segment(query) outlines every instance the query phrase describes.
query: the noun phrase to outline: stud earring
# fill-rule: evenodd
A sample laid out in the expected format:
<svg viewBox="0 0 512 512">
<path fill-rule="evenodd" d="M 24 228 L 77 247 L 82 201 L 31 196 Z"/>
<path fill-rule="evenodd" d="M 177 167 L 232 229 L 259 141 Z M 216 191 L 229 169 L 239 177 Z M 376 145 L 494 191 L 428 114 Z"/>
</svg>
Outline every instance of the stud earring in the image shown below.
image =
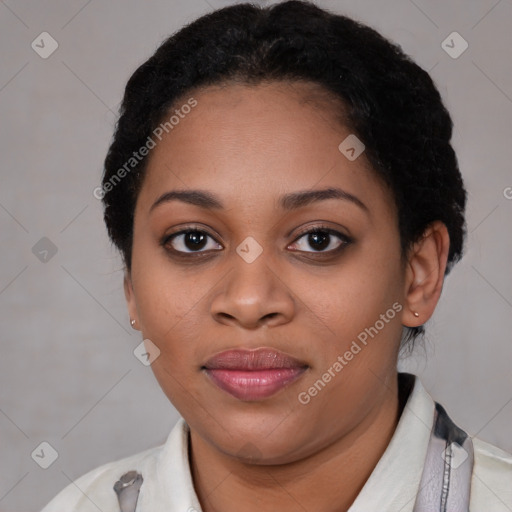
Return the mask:
<svg viewBox="0 0 512 512">
<path fill-rule="evenodd" d="M 415 317 L 419 317 L 420 316 L 418 312 L 413 312 L 413 313 Z"/>
<path fill-rule="evenodd" d="M 135 324 L 135 319 L 131 319 L 130 322 L 130 323 L 132 327 L 133 329 Z"/>
</svg>

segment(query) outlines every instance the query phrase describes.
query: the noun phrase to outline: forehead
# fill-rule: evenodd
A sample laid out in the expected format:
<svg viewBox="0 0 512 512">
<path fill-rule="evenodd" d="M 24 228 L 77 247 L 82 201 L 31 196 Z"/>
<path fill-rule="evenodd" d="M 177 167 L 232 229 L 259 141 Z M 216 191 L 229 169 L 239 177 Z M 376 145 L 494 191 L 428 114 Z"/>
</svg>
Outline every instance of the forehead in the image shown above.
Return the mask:
<svg viewBox="0 0 512 512">
<path fill-rule="evenodd" d="M 364 202 L 390 209 L 390 193 L 372 169 L 363 152 L 356 160 L 350 161 L 339 149 L 340 144 L 352 134 L 350 128 L 341 122 L 344 106 L 316 84 L 271 82 L 257 85 L 233 84 L 207 87 L 185 96 L 173 106 L 173 113 L 192 97 L 198 104 L 186 114 L 182 113 L 179 122 L 163 136 L 149 155 L 144 182 L 139 199 L 143 203 L 149 203 L 168 190 L 190 188 L 217 191 L 229 207 L 258 204 L 264 206 L 262 200 L 275 207 L 275 197 L 286 192 L 316 188 L 339 187 L 361 198 Z"/>
</svg>

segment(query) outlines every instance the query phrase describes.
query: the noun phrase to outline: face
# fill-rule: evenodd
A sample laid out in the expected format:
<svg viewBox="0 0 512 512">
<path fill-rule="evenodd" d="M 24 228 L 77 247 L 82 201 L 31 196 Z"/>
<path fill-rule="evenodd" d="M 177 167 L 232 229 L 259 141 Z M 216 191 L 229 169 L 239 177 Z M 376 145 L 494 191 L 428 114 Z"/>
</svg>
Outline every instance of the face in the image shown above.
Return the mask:
<svg viewBox="0 0 512 512">
<path fill-rule="evenodd" d="M 322 449 L 343 436 L 382 406 L 395 373 L 400 338 L 404 283 L 396 209 L 391 194 L 368 165 L 364 152 L 354 160 L 351 151 L 341 153 L 339 146 L 352 132 L 334 119 L 329 108 L 316 101 L 304 101 L 304 97 L 315 98 L 313 86 L 306 84 L 269 83 L 255 86 L 237 85 L 205 88 L 193 96 L 198 103 L 150 152 L 146 175 L 136 204 L 131 269 L 125 282 L 129 310 L 143 336 L 161 351 L 151 366 L 161 387 L 195 434 L 223 453 L 244 458 L 253 446 L 257 461 L 274 464 L 294 461 Z M 179 197 L 167 193 L 194 191 L 203 193 Z"/>
</svg>

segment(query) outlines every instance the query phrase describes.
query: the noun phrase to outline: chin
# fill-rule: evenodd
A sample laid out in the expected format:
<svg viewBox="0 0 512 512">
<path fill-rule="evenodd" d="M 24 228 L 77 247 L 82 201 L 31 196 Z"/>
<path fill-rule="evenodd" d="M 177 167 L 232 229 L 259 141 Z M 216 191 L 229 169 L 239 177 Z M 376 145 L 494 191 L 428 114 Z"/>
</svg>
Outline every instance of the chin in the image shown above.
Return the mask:
<svg viewBox="0 0 512 512">
<path fill-rule="evenodd" d="M 257 418 L 250 414 L 242 413 L 237 417 L 230 417 L 226 414 L 221 425 L 213 421 L 207 425 L 203 425 L 198 432 L 212 445 L 218 450 L 226 455 L 230 456 L 251 464 L 268 465 L 275 465 L 288 463 L 299 459 L 304 455 L 305 449 L 310 443 L 306 437 L 308 431 L 303 428 L 299 431 L 297 425 L 304 424 L 286 413 L 277 416 L 261 415 Z"/>
</svg>

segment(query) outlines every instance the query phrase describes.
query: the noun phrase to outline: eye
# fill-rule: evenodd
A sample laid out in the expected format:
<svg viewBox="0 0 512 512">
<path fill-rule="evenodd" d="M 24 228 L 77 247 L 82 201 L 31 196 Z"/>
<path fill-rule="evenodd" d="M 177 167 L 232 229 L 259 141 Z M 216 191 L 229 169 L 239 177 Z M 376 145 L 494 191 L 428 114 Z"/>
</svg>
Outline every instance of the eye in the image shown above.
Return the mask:
<svg viewBox="0 0 512 512">
<path fill-rule="evenodd" d="M 183 230 L 166 237 L 163 241 L 163 245 L 167 247 L 171 245 L 171 250 L 178 253 L 187 253 L 206 252 L 202 250 L 216 250 L 216 246 L 220 246 L 222 248 L 218 243 L 214 241 L 213 237 L 205 231 L 197 229 L 186 229 L 188 230 Z M 210 247 L 208 247 L 208 239 L 212 240 L 216 243 L 210 243 Z"/>
<path fill-rule="evenodd" d="M 336 251 L 351 243 L 352 241 L 349 237 L 331 228 L 319 226 L 309 230 L 301 235 L 291 246 L 299 246 L 298 251 L 311 252 L 328 253 Z M 307 245 L 308 245 L 314 249 L 311 251 L 306 249 Z M 337 237 L 338 241 L 333 240 L 333 237 Z M 303 243 L 300 241 L 304 239 Z"/>
<path fill-rule="evenodd" d="M 301 252 L 318 253 L 335 253 L 351 243 L 352 239 L 345 235 L 337 231 L 327 227 L 321 226 L 317 226 L 301 234 L 290 247 L 294 250 Z M 177 255 L 198 254 L 219 250 L 223 248 L 209 233 L 201 229 L 195 228 L 189 228 L 164 237 L 161 243 L 168 251 Z M 314 250 L 307 250 L 308 246 Z"/>
</svg>

